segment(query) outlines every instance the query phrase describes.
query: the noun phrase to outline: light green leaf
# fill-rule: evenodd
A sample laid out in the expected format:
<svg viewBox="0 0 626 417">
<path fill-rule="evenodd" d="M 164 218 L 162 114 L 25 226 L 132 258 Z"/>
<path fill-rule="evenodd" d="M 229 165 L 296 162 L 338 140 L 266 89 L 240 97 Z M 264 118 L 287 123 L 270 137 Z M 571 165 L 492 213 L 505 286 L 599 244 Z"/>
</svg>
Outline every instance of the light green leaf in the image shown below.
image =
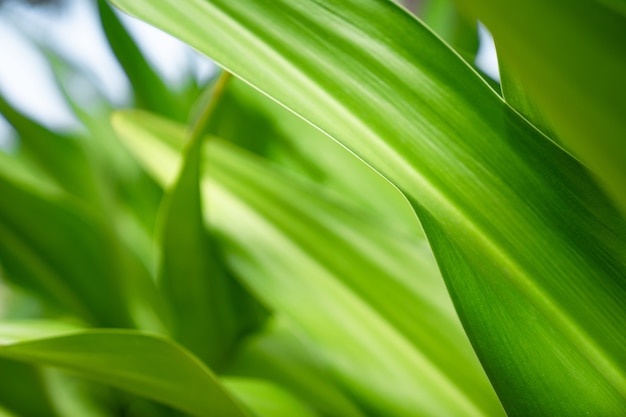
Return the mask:
<svg viewBox="0 0 626 417">
<path fill-rule="evenodd" d="M 237 352 L 231 354 L 234 358 L 232 363 L 227 370 L 227 374 L 242 377 L 262 378 L 270 381 L 280 386 L 288 387 L 290 391 L 294 393 L 322 415 L 349 417 L 364 417 L 362 411 L 338 388 L 337 384 L 321 366 L 322 360 L 316 355 L 316 351 L 310 348 L 310 343 L 301 331 L 296 331 L 295 326 L 288 324 L 286 320 L 270 320 L 262 330 L 252 335 L 242 342 Z"/>
<path fill-rule="evenodd" d="M 112 415 L 105 412 L 101 404 L 96 404 L 95 398 L 102 400 L 109 393 L 106 387 L 80 381 L 59 371 L 2 358 L 0 362 L 0 404 L 20 416 L 27 417 L 78 417 L 84 415 L 103 417 Z M 62 321 L 28 320 L 16 320 L 14 321 L 0 321 L 0 346 L 23 341 L 72 333 L 82 328 Z"/>
<path fill-rule="evenodd" d="M 283 388 L 265 381 L 239 378 L 224 378 L 222 381 L 227 388 L 232 392 L 234 396 L 251 410 L 259 417 L 314 417 L 318 415 Z"/>
<path fill-rule="evenodd" d="M 395 187 L 346 149 L 307 123 L 259 92 L 239 80 L 231 80 L 224 96 L 216 109 L 216 116 L 209 132 L 216 136 L 233 142 L 316 182 L 323 186 L 320 192 L 327 193 L 362 211 L 374 221 L 384 223 L 389 227 L 408 236 L 419 236 L 423 234 L 414 212 L 405 198 Z"/>
<path fill-rule="evenodd" d="M 214 138 L 209 145 L 207 165 L 215 185 L 210 188 L 206 178 L 203 184 L 207 217 L 226 244 L 224 254 L 240 278 L 271 308 L 287 316 L 306 332 L 329 374 L 369 413 L 398 416 L 427 414 L 464 415 L 499 415 L 501 409 L 474 357 L 460 327 L 425 242 L 413 242 L 363 220 L 347 209 L 323 198 L 314 185 L 287 179 L 284 173 L 270 168 Z M 167 137 L 163 132 L 176 132 L 175 128 L 165 128 L 166 123 L 143 113 L 117 113 L 115 123 L 121 135 L 149 170 L 162 178 L 169 165 L 178 163 L 181 138 Z"/>
<path fill-rule="evenodd" d="M 0 347 L 0 357 L 61 368 L 87 379 L 109 385 L 171 406 L 195 416 L 204 417 L 241 417 L 246 415 L 222 387 L 212 373 L 199 361 L 184 350 L 166 339 L 133 331 L 111 330 L 88 330 L 49 338 L 37 339 Z"/>
<path fill-rule="evenodd" d="M 407 194 L 428 225 L 444 275 L 452 291 L 470 337 L 508 413 L 512 415 L 576 415 L 584 412 L 618 414 L 626 407 L 626 337 L 622 329 L 626 314 L 626 237 L 626 225 L 580 164 L 546 139 L 501 100 L 478 76 L 426 28 L 391 2 L 380 0 L 335 2 L 292 0 L 232 2 L 224 0 L 150 1 L 115 0 L 123 8 L 176 35 L 354 151 Z M 584 136 L 620 137 L 623 105 L 593 112 L 608 123 Z M 619 79 L 623 69 L 616 39 L 600 47 L 602 69 L 610 72 L 609 80 Z M 572 13 L 584 6 L 561 7 L 543 2 L 545 8 Z M 569 108 L 585 101 L 586 97 L 570 98 Z M 524 24 L 534 19 L 534 13 L 521 20 Z M 588 70 L 574 65 L 576 75 Z M 496 10 L 509 7 L 499 2 Z M 607 17 L 599 12 L 590 18 Z M 623 147 L 614 153 L 619 160 Z M 457 267 L 448 260 L 462 261 Z M 619 21 L 609 17 L 608 25 Z"/>
</svg>

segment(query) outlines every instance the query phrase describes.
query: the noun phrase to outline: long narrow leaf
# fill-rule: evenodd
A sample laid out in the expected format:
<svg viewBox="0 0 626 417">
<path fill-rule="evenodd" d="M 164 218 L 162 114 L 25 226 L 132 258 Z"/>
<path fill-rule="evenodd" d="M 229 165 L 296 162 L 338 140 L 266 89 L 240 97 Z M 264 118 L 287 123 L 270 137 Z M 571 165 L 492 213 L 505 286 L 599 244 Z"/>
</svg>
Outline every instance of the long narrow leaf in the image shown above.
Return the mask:
<svg viewBox="0 0 626 417">
<path fill-rule="evenodd" d="M 221 138 L 234 142 L 322 185 L 323 191 L 345 200 L 346 204 L 351 204 L 358 207 L 377 221 L 386 224 L 395 230 L 402 231 L 408 236 L 422 236 L 422 231 L 414 213 L 407 201 L 395 187 L 350 152 L 324 134 L 259 92 L 239 80 L 231 80 L 223 100 L 216 110 L 216 116 L 210 132 Z"/>
<path fill-rule="evenodd" d="M 498 61 L 502 95 L 506 102 L 523 116 L 538 129 L 551 139 L 558 143 L 558 137 L 551 126 L 545 115 L 535 102 L 521 83 L 518 76 L 514 75 L 511 68 L 504 62 L 504 58 L 499 58 L 499 63 Z"/>
<path fill-rule="evenodd" d="M 173 118 L 180 118 L 183 109 L 179 110 L 172 94 L 165 83 L 148 63 L 134 40 L 118 17 L 105 0 L 98 0 L 98 10 L 104 33 L 112 50 L 131 83 L 139 107 Z"/>
<path fill-rule="evenodd" d="M 20 151 L 34 162 L 48 175 L 62 187 L 72 194 L 92 203 L 100 203 L 99 188 L 84 145 L 78 138 L 64 135 L 52 131 L 26 116 L 12 106 L 5 98 L 0 95 L 0 112 L 12 125 L 20 137 Z"/>
<path fill-rule="evenodd" d="M 626 53 L 624 49 L 626 42 L 626 4 L 621 0 L 533 1 L 463 0 L 466 6 L 475 12 L 492 32 L 498 46 L 498 52 L 514 70 L 522 84 L 548 118 L 562 141 L 576 153 L 579 158 L 590 166 L 626 214 L 626 147 L 623 139 L 626 135 L 626 82 L 623 75 L 626 70 Z"/>
<path fill-rule="evenodd" d="M 233 345 L 242 335 L 261 320 L 263 312 L 258 302 L 233 279 L 225 269 L 225 265 L 220 261 L 215 243 L 206 232 L 203 223 L 203 208 L 200 186 L 202 152 L 203 146 L 201 125 L 198 131 L 189 138 L 180 172 L 164 199 L 162 215 L 162 266 L 159 284 L 171 303 L 174 317 L 173 336 L 213 368 L 222 366 Z M 214 88 L 219 89 L 208 104 L 209 112 L 214 108 L 224 86 L 219 84 Z"/>
<path fill-rule="evenodd" d="M 452 292 L 471 339 L 510 415 L 568 415 L 601 410 L 615 414 L 626 408 L 626 337 L 623 332 L 626 291 L 626 225 L 580 164 L 548 141 L 507 106 L 481 79 L 427 29 L 392 3 L 383 0 L 357 1 L 249 1 L 241 3 L 219 0 L 156 1 L 116 0 L 125 9 L 182 38 L 354 151 L 408 194 L 429 226 L 448 286 L 467 290 Z M 605 114 L 621 115 L 609 123 L 614 134 L 624 119 L 618 106 Z M 463 261 L 458 268 L 448 264 L 449 259 Z M 602 66 L 619 72 L 622 64 Z M 602 50 L 617 45 L 613 41 Z M 586 99 L 571 100 L 572 105 Z"/>
<path fill-rule="evenodd" d="M 233 361 L 227 370 L 227 374 L 242 377 L 262 378 L 286 387 L 321 414 L 330 416 L 337 415 L 344 417 L 364 417 L 363 413 L 356 405 L 354 400 L 349 398 L 342 390 L 338 389 L 337 382 L 331 379 L 329 374 L 321 365 L 322 361 L 310 347 L 302 332 L 296 332 L 293 325 L 289 325 L 285 320 L 270 320 L 269 324 L 240 344 L 240 348 L 233 355 Z"/>
<path fill-rule="evenodd" d="M 246 415 L 222 387 L 210 371 L 186 351 L 165 339 L 132 331 L 106 330 L 89 330 L 47 338 L 24 341 L 9 345 L 0 346 L 0 357 L 9 358 L 26 362 L 57 367 L 71 371 L 87 379 L 116 387 L 169 405 L 198 417 L 242 417 Z"/>
<path fill-rule="evenodd" d="M 237 378 L 227 378 L 222 381 L 228 389 L 233 392 L 234 396 L 250 409 L 254 411 L 255 415 L 261 417 L 314 417 L 319 416 L 310 407 L 302 403 L 285 389 L 265 381 Z"/>
<path fill-rule="evenodd" d="M 110 243 L 102 225 L 81 207 L 58 195 L 47 195 L 0 176 L 0 193 L 3 197 L 0 201 L 0 260 L 6 270 L 8 278 L 38 294 L 44 299 L 55 302 L 57 306 L 78 316 L 89 322 L 120 326 L 130 326 L 130 319 L 120 284 L 114 276 L 115 262 L 107 251 L 103 251 L 104 246 Z M 111 303 L 115 303 L 119 308 L 110 309 Z M 40 221 L 48 218 L 47 222 Z"/>
<path fill-rule="evenodd" d="M 226 243 L 225 254 L 241 279 L 273 309 L 287 316 L 305 330 L 324 359 L 324 366 L 363 407 L 374 414 L 399 415 L 441 414 L 452 415 L 498 415 L 500 407 L 478 367 L 453 313 L 441 281 L 423 241 L 417 244 L 364 221 L 344 208 L 322 198 L 314 188 L 286 180 L 282 174 L 214 139 L 209 151 L 208 167 L 216 185 L 204 192 L 207 215 Z M 117 114 L 115 124 L 130 147 L 156 177 L 165 182 L 164 173 L 173 171 L 168 166 L 178 164 L 181 139 L 166 135 L 177 131 L 160 119 L 140 113 Z"/>
</svg>

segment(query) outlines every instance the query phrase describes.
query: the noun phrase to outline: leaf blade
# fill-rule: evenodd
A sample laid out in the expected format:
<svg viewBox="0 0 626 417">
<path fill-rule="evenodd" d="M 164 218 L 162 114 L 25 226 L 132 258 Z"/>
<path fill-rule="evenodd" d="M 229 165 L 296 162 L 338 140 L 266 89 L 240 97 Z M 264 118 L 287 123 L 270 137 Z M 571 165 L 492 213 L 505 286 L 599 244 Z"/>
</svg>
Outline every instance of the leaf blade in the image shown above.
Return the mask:
<svg viewBox="0 0 626 417">
<path fill-rule="evenodd" d="M 626 228 L 623 220 L 580 164 L 548 141 L 501 101 L 463 62 L 413 19 L 388 2 L 380 1 L 334 3 L 330 1 L 247 2 L 245 6 L 222 1 L 186 1 L 182 7 L 167 0 L 151 4 L 117 0 L 124 8 L 177 35 L 357 153 L 411 197 L 417 208 L 435 217 L 480 274 L 472 276 L 484 283 L 503 282 L 511 291 L 518 287 L 526 292 L 517 308 L 541 308 L 531 333 L 542 335 L 533 346 L 515 345 L 515 356 L 530 357 L 541 352 L 561 367 L 547 375 L 542 365 L 519 363 L 490 376 L 495 380 L 525 380 L 524 393 L 512 392 L 504 382 L 495 387 L 506 400 L 507 411 L 521 415 L 541 409 L 546 415 L 576 413 L 582 404 L 610 402 L 616 411 L 626 405 L 625 337 L 619 336 L 626 311 L 618 299 L 626 297 L 625 278 Z M 484 361 L 496 355 L 505 360 L 513 354 L 506 348 L 506 333 L 515 324 L 513 311 L 501 310 L 509 319 L 483 318 L 477 311 L 465 310 L 466 318 L 479 324 L 469 336 L 475 341 L 485 337 L 492 342 L 477 352 Z M 569 366 L 570 362 L 592 363 L 608 393 L 590 392 Z M 553 333 L 565 336 L 558 339 L 568 359 L 553 349 Z M 566 386 L 572 402 L 551 402 Z M 494 293 L 480 295 L 485 305 L 501 303 Z M 455 269 L 446 280 L 460 282 L 465 276 Z M 471 306 L 472 301 L 463 297 L 456 302 Z M 555 320 L 550 315 L 559 310 Z"/>
<path fill-rule="evenodd" d="M 306 331 L 325 362 L 328 372 L 370 412 L 399 416 L 414 413 L 496 415 L 502 410 L 476 363 L 451 309 L 447 296 L 423 242 L 417 244 L 402 237 L 381 233 L 382 229 L 352 216 L 350 212 L 323 199 L 315 188 L 288 181 L 285 175 L 215 139 L 210 144 L 208 169 L 215 185 L 205 184 L 206 217 L 225 242 L 225 253 L 239 276 L 268 305 L 291 319 Z M 117 116 L 117 126 L 149 170 L 166 183 L 163 172 L 172 171 L 166 166 L 177 163 L 181 140 L 166 136 L 162 132 L 177 132 L 154 117 L 126 112 Z M 409 392 L 428 393 L 417 397 Z M 169 152 L 162 148 L 173 142 Z M 377 281 L 386 282 L 383 289 Z M 395 387 L 391 392 L 384 387 Z"/>
<path fill-rule="evenodd" d="M 241 417 L 246 415 L 223 389 L 210 371 L 186 351 L 169 341 L 160 337 L 133 331 L 111 330 L 86 330 L 48 338 L 30 340 L 0 347 L 0 356 L 22 361 L 58 367 L 72 371 L 85 378 L 119 388 L 167 404 L 194 415 L 203 417 L 211 415 L 228 417 L 233 416 Z"/>
</svg>

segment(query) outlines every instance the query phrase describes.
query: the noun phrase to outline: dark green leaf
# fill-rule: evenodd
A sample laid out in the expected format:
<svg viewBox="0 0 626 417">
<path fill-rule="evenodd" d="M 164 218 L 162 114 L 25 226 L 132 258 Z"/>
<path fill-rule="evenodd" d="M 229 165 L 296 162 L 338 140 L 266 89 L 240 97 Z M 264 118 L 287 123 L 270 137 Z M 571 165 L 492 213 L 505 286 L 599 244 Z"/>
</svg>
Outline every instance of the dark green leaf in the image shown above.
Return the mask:
<svg viewBox="0 0 626 417">
<path fill-rule="evenodd" d="M 626 71 L 626 25 L 625 2 L 613 0 L 545 1 L 540 0 L 503 2 L 498 0 L 464 1 L 468 8 L 472 9 L 491 31 L 498 46 L 498 52 L 548 119 L 560 139 L 584 162 L 593 170 L 614 199 L 626 213 L 626 147 L 623 139 L 626 135 L 626 79 L 623 75 Z"/>
</svg>

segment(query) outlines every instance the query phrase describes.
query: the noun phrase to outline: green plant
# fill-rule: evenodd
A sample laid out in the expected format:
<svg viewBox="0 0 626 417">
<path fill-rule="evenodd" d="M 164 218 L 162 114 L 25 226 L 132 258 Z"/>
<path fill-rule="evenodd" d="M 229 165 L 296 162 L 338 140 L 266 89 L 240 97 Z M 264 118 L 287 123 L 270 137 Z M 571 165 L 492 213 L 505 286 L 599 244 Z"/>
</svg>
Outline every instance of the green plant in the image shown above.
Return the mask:
<svg viewBox="0 0 626 417">
<path fill-rule="evenodd" d="M 19 151 L 0 155 L 0 259 L 17 308 L 39 299 L 35 312 L 11 312 L 12 317 L 40 317 L 38 321 L 4 320 L 0 326 L 2 364 L 0 402 L 6 415 L 42 415 L 352 416 L 485 415 L 536 416 L 620 416 L 626 409 L 626 211 L 625 80 L 626 9 L 620 1 L 460 1 L 458 10 L 448 1 L 432 1 L 422 16 L 438 35 L 396 4 L 385 0 L 184 0 L 114 0 L 115 5 L 171 33 L 215 60 L 226 71 L 205 90 L 191 82 L 178 92 L 159 81 L 105 2 L 98 3 L 107 37 L 134 86 L 139 109 L 115 111 L 102 99 L 94 111 L 85 111 L 68 92 L 68 99 L 90 133 L 87 140 L 49 131 L 0 100 L 0 110 L 21 135 Z M 475 16 L 493 31 L 501 61 L 502 85 L 492 85 L 469 65 L 476 51 Z M 77 71 L 57 58 L 55 65 L 60 78 Z"/>
</svg>

